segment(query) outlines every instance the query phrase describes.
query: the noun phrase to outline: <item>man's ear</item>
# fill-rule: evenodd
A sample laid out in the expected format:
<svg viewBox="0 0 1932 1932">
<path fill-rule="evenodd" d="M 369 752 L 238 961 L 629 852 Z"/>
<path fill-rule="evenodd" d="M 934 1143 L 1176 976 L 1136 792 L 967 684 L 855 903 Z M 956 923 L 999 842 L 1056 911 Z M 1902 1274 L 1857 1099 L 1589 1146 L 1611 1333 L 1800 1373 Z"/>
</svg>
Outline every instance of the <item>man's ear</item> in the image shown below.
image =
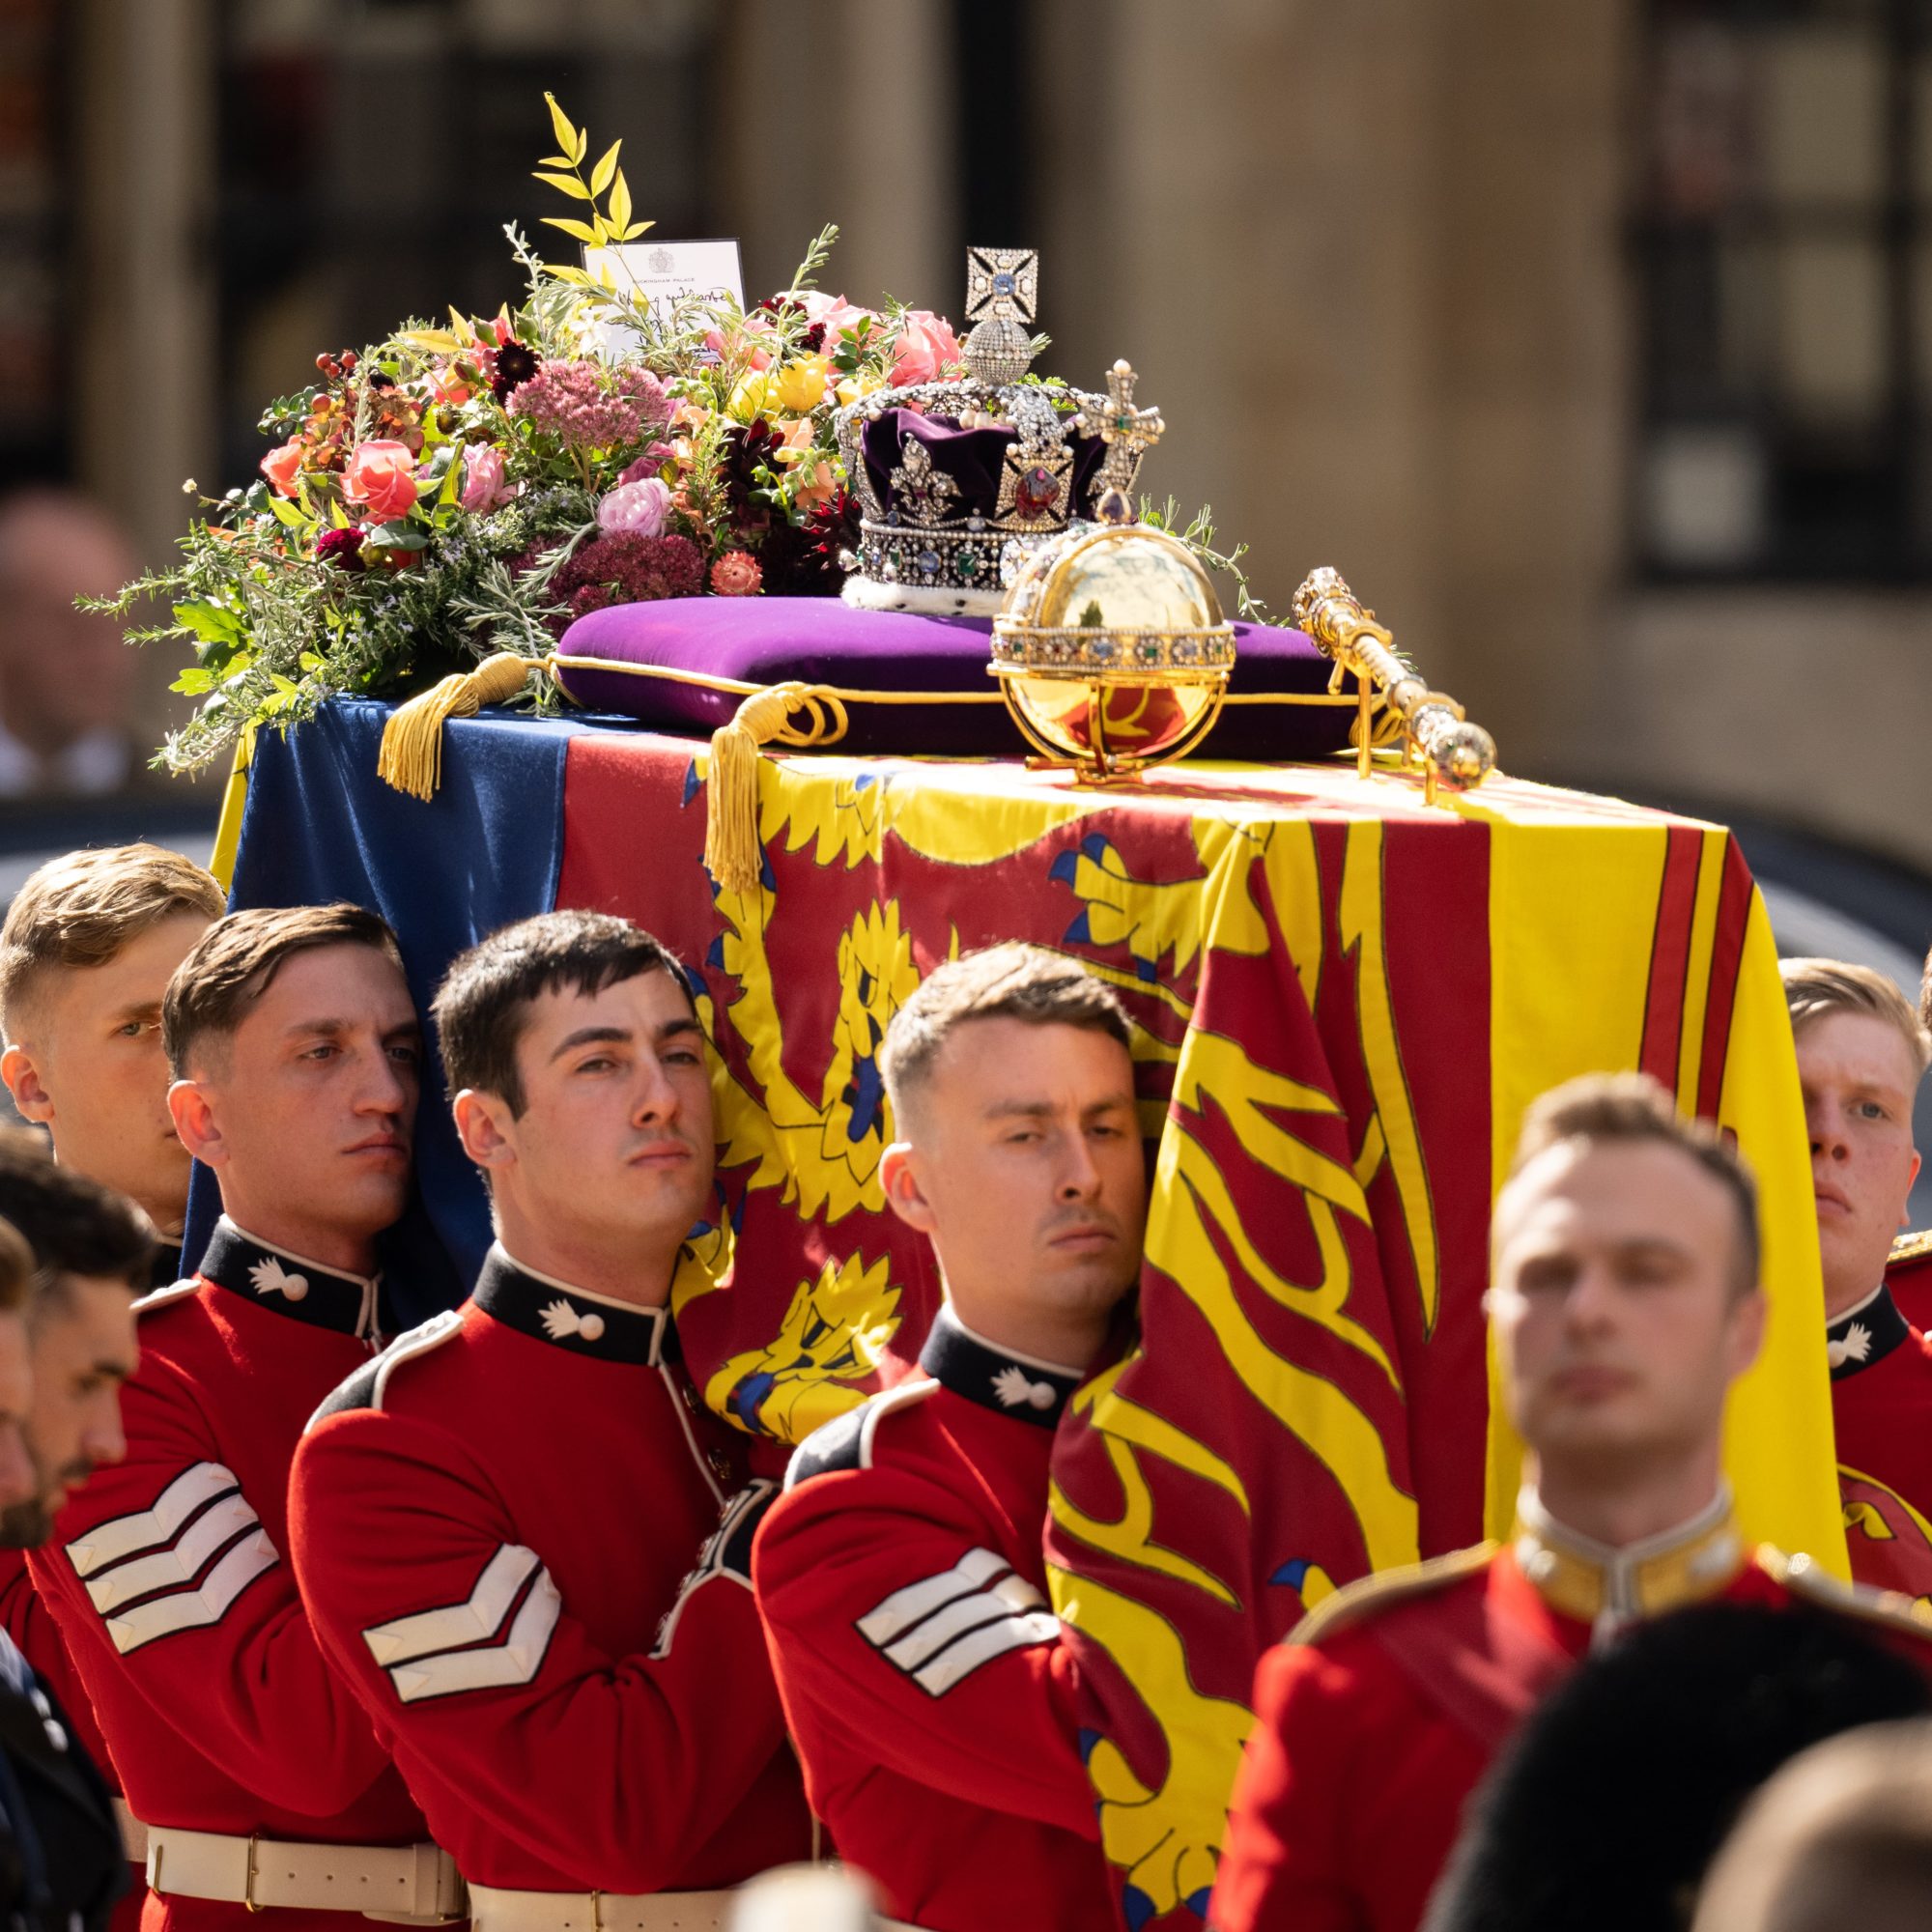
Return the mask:
<svg viewBox="0 0 1932 1932">
<path fill-rule="evenodd" d="M 499 1096 L 467 1087 L 456 1094 L 451 1102 L 454 1125 L 466 1153 L 477 1166 L 488 1171 L 512 1165 L 517 1157 L 514 1140 L 513 1117 L 506 1102 Z"/>
<path fill-rule="evenodd" d="M 24 1044 L 14 1043 L 0 1053 L 0 1080 L 4 1082 L 20 1116 L 29 1122 L 51 1127 L 55 1117 L 54 1102 L 43 1082 L 41 1069 L 33 1050 Z"/>
<path fill-rule="evenodd" d="M 216 1122 L 205 1087 L 194 1078 L 177 1079 L 168 1089 L 168 1107 L 177 1136 L 192 1157 L 214 1169 L 225 1164 L 229 1151 Z"/>
<path fill-rule="evenodd" d="M 879 1170 L 881 1181 L 888 1204 L 899 1218 L 914 1229 L 930 1236 L 936 1228 L 936 1214 L 918 1182 L 913 1146 L 903 1141 L 891 1144 L 882 1153 Z"/>
<path fill-rule="evenodd" d="M 1733 1382 L 1755 1363 L 1762 1350 L 1769 1314 L 1768 1298 L 1761 1287 L 1754 1287 L 1737 1299 L 1731 1344 L 1729 1373 Z"/>
</svg>

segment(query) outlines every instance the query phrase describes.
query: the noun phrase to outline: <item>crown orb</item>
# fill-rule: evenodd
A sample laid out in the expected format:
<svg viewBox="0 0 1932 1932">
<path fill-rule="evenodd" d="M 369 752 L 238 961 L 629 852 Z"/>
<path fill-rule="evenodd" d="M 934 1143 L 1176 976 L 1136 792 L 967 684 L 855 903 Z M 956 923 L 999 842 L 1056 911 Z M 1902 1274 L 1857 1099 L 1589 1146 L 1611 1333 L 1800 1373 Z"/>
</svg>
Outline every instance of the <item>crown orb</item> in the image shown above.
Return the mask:
<svg viewBox="0 0 1932 1932">
<path fill-rule="evenodd" d="M 975 326 L 962 345 L 961 355 L 969 373 L 976 381 L 994 387 L 1017 382 L 1029 371 L 1034 354 L 1032 339 L 1023 325 L 1009 315 L 992 316 Z"/>
</svg>

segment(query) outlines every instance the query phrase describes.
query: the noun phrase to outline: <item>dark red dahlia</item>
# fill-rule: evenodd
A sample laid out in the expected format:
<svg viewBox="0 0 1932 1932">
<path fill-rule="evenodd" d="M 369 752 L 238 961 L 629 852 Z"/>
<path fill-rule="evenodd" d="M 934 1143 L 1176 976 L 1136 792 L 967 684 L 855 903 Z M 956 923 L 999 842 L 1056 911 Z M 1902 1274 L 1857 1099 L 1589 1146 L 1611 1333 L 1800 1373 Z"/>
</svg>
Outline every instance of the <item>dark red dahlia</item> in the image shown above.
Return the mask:
<svg viewBox="0 0 1932 1932">
<path fill-rule="evenodd" d="M 363 535 L 357 528 L 352 526 L 327 529 L 316 540 L 316 560 L 332 562 L 343 569 L 361 570 L 367 566 L 362 553 Z"/>
<path fill-rule="evenodd" d="M 690 539 L 676 535 L 648 537 L 630 532 L 611 532 L 589 540 L 573 553 L 550 582 L 550 596 L 565 606 L 573 617 L 612 605 L 701 595 L 705 581 L 705 555 Z M 553 629 L 560 636 L 568 619 L 553 619 Z"/>
</svg>

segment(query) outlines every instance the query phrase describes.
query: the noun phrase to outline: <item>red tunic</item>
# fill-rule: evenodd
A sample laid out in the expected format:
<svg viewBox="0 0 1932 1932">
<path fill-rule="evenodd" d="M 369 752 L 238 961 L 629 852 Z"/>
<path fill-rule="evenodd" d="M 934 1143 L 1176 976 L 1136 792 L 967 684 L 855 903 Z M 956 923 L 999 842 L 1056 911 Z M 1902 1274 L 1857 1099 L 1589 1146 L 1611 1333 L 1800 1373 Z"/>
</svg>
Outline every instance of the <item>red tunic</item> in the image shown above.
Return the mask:
<svg viewBox="0 0 1932 1932">
<path fill-rule="evenodd" d="M 843 1858 L 878 1881 L 889 1916 L 940 1932 L 986 1932 L 991 1926 L 1113 1932 L 1113 1890 L 1098 1839 L 1094 1798 L 1077 1744 L 1073 1663 L 1047 1605 L 1043 1545 L 1054 1426 L 1079 1378 L 991 1348 L 941 1312 L 921 1360 L 931 1378 L 901 1385 L 814 1434 L 801 1449 L 754 1547 L 754 1572 L 781 1688 L 812 1802 Z"/>
<path fill-rule="evenodd" d="M 1321 1607 L 1294 1637 L 1264 1654 L 1256 1676 L 1254 1726 L 1235 1790 L 1208 1921 L 1216 1932 L 1413 1932 L 1461 1829 L 1465 1803 L 1498 1750 L 1535 1705 L 1588 1649 L 1594 1625 L 1552 1605 L 1525 1577 L 1516 1550 L 1538 1547 L 1525 1541 L 1511 1548 L 1472 1550 L 1358 1585 Z M 1792 1601 L 1794 1589 L 1754 1560 L 1701 1599 L 1776 1606 Z"/>
<path fill-rule="evenodd" d="M 749 1537 L 769 1484 L 740 1491 L 729 1433 L 702 1410 L 674 1356 L 668 1315 L 600 1298 L 525 1271 L 495 1248 L 469 1303 L 411 1333 L 328 1400 L 302 1441 L 291 1486 L 295 1564 L 318 1630 L 426 1812 L 433 1833 L 471 1883 L 508 1889 L 638 1893 L 720 1888 L 810 1853 L 810 1829 L 750 1585 Z"/>
<path fill-rule="evenodd" d="M 317 1842 L 411 1845 L 427 1836 L 422 1820 L 355 1701 L 323 1658 L 286 1562 L 288 1469 L 303 1424 L 328 1390 L 369 1355 L 375 1287 L 265 1247 L 222 1221 L 198 1276 L 139 1303 L 142 1365 L 124 1394 L 127 1460 L 98 1471 L 61 1513 L 51 1544 L 28 1554 L 30 1577 L 60 1626 L 134 1812 L 150 1825 Z M 150 1928 L 274 1928 L 243 1905 L 151 1894 L 143 1921 Z M 359 1924 L 355 1915 L 283 1912 L 291 1925 Z"/>
<path fill-rule="evenodd" d="M 1861 1582 L 1920 1598 L 1932 1597 L 1932 1339 L 1910 1326 L 1885 1286 L 1865 1301 L 1835 1319 L 1828 1328 L 1836 1451 L 1848 1550 L 1854 1577 Z"/>
<path fill-rule="evenodd" d="M 1922 1332 L 1932 1329 L 1932 1233 L 1922 1232 L 1904 1235 L 1894 1243 L 1884 1278 L 1899 1309 L 1911 1326 Z"/>
</svg>

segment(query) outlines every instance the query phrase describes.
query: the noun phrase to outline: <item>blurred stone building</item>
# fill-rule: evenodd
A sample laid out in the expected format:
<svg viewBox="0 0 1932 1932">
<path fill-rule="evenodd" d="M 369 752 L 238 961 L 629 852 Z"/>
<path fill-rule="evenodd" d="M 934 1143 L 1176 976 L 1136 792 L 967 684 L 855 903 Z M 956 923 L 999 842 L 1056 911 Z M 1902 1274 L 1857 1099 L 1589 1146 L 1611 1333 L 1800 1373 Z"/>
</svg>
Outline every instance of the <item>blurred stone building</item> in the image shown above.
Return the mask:
<svg viewBox="0 0 1932 1932">
<path fill-rule="evenodd" d="M 540 94 L 553 87 L 601 142 L 621 134 L 636 198 L 667 236 L 739 235 L 753 291 L 777 286 L 823 221 L 845 227 L 828 284 L 862 301 L 887 291 L 956 314 L 964 242 L 1038 243 L 1048 369 L 1089 384 L 1124 354 L 1170 424 L 1144 480 L 1249 544 L 1254 586 L 1281 611 L 1308 567 L 1332 562 L 1498 740 L 1506 768 L 1800 825 L 1932 870 L 1932 0 L 0 0 L 0 88 L 38 102 L 43 156 L 0 155 L 0 340 L 34 393 L 0 411 L 0 462 L 72 475 L 113 503 L 157 557 L 183 519 L 182 477 L 226 486 L 248 471 L 260 404 L 301 382 L 314 356 L 450 302 L 489 309 L 518 289 L 499 224 L 548 213 L 526 171 L 547 137 Z"/>
</svg>

